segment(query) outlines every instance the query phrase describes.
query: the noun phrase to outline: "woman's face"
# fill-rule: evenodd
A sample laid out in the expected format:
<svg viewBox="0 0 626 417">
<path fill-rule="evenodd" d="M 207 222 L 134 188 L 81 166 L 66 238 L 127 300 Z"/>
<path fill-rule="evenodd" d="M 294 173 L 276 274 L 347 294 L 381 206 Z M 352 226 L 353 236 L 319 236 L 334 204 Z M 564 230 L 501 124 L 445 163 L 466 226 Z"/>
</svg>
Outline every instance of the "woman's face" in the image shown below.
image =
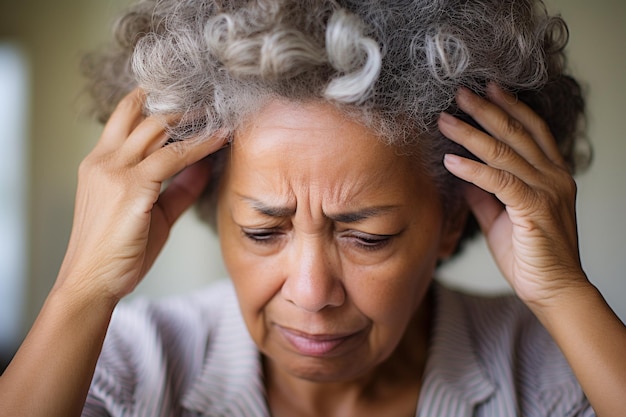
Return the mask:
<svg viewBox="0 0 626 417">
<path fill-rule="evenodd" d="M 346 381 L 363 375 L 388 358 L 403 336 L 408 324 L 424 297 L 437 260 L 448 255 L 456 243 L 456 233 L 446 231 L 437 192 L 430 178 L 423 174 L 408 157 L 399 156 L 393 147 L 383 146 L 369 129 L 347 119 L 329 104 L 299 104 L 273 102 L 260 112 L 236 135 L 221 185 L 218 206 L 218 227 L 225 263 L 236 289 L 244 319 L 253 338 L 272 366 L 295 377 L 316 381 Z"/>
</svg>

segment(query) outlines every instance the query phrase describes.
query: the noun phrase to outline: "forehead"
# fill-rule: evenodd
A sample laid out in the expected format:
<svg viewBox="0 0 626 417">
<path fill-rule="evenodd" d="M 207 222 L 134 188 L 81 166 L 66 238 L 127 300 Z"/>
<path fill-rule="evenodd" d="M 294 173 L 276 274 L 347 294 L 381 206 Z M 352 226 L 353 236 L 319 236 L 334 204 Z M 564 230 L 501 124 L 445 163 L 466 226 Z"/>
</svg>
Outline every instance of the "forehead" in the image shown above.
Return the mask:
<svg viewBox="0 0 626 417">
<path fill-rule="evenodd" d="M 403 155 L 394 147 L 384 144 L 373 130 L 349 117 L 329 103 L 296 103 L 276 101 L 270 103 L 254 115 L 235 134 L 229 166 L 230 185 L 237 192 L 247 195 L 262 195 L 268 199 L 276 199 L 293 203 L 305 194 L 315 193 L 325 204 L 340 205 L 361 204 L 358 200 L 375 199 L 385 204 L 387 200 L 397 200 L 429 187 L 429 178 L 418 172 L 414 159 Z"/>
<path fill-rule="evenodd" d="M 350 173 L 391 169 L 399 164 L 405 167 L 409 166 L 405 157 L 401 156 L 394 147 L 384 144 L 372 129 L 346 115 L 330 104 L 322 102 L 296 103 L 280 101 L 273 101 L 251 117 L 248 121 L 235 135 L 232 156 L 236 163 L 244 163 L 249 167 L 265 168 L 269 170 L 288 169 L 292 176 L 308 175 L 309 180 L 318 180 L 324 177 L 332 177 L 332 174 L 338 175 L 337 180 Z"/>
<path fill-rule="evenodd" d="M 295 102 L 279 100 L 268 101 L 259 111 L 250 116 L 240 129 L 235 134 L 235 144 L 251 154 L 262 152 L 279 144 L 291 148 L 297 147 L 303 150 L 312 150 L 319 145 L 323 145 L 324 149 L 335 150 L 340 147 L 345 147 L 351 141 L 353 145 L 369 143 L 367 146 L 355 146 L 353 151 L 372 149 L 380 141 L 375 132 L 353 117 L 349 117 L 330 103 L 313 101 L 307 102 Z"/>
</svg>

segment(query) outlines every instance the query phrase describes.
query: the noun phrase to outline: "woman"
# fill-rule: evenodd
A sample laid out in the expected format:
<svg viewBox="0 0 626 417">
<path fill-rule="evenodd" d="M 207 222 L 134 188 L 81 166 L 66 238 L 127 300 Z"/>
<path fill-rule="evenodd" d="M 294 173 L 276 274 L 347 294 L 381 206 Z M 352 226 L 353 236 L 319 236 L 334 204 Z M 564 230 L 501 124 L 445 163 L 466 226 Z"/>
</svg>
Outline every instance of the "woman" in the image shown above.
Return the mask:
<svg viewBox="0 0 626 417">
<path fill-rule="evenodd" d="M 574 150 L 583 103 L 577 83 L 562 72 L 566 27 L 534 1 L 449 2 L 428 0 L 414 3 L 290 1 L 225 2 L 185 1 L 141 1 L 119 21 L 116 48 L 92 59 L 89 68 L 102 120 L 108 120 L 99 142 L 80 167 L 74 228 L 58 279 L 27 339 L 0 381 L 3 415 L 89 416 L 306 415 L 519 415 L 619 416 L 626 387 L 626 331 L 585 275 L 579 261 L 575 219 Z M 216 227 L 231 280 L 192 295 L 155 302 L 117 303 L 138 284 L 156 258 L 174 221 L 197 200 L 204 217 Z M 518 298 L 485 299 L 451 291 L 433 281 L 436 266 L 454 254 L 474 231 L 474 217 L 487 239 L 499 266 Z"/>
</svg>

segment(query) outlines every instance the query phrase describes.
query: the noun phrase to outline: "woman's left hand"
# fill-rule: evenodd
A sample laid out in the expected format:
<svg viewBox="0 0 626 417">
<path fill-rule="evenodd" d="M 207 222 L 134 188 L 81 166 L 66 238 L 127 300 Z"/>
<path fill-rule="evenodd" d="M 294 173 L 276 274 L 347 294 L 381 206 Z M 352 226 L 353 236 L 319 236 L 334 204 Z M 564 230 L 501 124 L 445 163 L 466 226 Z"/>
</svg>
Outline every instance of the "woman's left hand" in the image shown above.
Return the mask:
<svg viewBox="0 0 626 417">
<path fill-rule="evenodd" d="M 527 106 L 492 83 L 487 87 L 487 98 L 482 98 L 465 89 L 458 91 L 457 102 L 460 109 L 472 117 L 487 133 L 481 131 L 448 114 L 442 114 L 438 125 L 442 133 L 477 156 L 483 163 L 452 155 L 446 155 L 444 163 L 449 172 L 476 186 L 468 185 L 466 198 L 481 227 L 498 266 L 519 297 L 532 307 L 547 306 L 566 290 L 590 285 L 582 269 L 579 256 L 575 208 L 576 185 L 546 123 Z"/>
</svg>

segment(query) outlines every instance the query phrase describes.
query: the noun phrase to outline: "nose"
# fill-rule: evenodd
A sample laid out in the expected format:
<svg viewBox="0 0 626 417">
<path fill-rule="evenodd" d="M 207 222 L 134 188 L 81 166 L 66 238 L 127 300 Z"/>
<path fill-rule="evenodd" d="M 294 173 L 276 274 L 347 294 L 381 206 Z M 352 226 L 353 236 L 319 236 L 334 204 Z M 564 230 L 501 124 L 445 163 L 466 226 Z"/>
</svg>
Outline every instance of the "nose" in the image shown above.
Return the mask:
<svg viewBox="0 0 626 417">
<path fill-rule="evenodd" d="M 281 290 L 282 295 L 287 301 L 308 312 L 317 312 L 329 307 L 337 307 L 343 305 L 346 297 L 345 290 L 337 268 L 331 252 L 321 239 L 310 239 L 294 245 L 290 254 L 286 271 L 287 275 Z"/>
</svg>

